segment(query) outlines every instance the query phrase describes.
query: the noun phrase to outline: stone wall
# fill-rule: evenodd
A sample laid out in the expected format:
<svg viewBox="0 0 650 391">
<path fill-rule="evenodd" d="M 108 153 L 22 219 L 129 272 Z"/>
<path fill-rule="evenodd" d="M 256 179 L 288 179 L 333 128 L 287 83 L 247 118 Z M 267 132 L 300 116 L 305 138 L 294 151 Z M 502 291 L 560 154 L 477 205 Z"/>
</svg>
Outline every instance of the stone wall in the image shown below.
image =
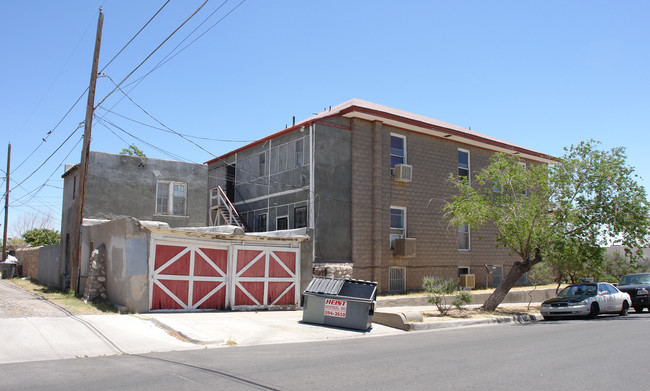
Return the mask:
<svg viewBox="0 0 650 391">
<path fill-rule="evenodd" d="M 40 247 L 30 247 L 16 250 L 16 257 L 19 261 L 22 266 L 22 277 L 30 277 L 31 279 L 38 280 L 39 256 L 39 251 Z"/>
</svg>

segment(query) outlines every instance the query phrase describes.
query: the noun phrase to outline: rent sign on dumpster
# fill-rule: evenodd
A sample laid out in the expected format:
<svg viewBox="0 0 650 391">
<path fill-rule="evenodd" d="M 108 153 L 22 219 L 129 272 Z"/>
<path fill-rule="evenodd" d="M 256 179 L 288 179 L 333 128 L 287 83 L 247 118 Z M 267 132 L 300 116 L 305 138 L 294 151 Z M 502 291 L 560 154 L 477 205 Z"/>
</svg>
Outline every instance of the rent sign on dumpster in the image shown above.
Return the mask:
<svg viewBox="0 0 650 391">
<path fill-rule="evenodd" d="M 344 318 L 346 317 L 347 301 L 332 299 L 325 299 L 324 314 L 326 316 Z"/>
</svg>

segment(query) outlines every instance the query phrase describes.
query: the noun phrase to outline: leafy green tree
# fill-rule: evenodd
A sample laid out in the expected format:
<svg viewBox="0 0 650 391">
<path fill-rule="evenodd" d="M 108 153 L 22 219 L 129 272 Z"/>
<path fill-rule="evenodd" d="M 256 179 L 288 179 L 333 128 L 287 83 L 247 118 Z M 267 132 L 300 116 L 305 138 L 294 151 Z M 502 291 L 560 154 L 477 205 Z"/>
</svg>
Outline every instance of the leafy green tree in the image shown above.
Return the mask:
<svg viewBox="0 0 650 391">
<path fill-rule="evenodd" d="M 44 246 L 56 244 L 60 243 L 60 234 L 58 231 L 45 228 L 38 229 L 36 228 L 28 231 L 23 234 L 23 238 L 27 244 L 31 247 Z"/>
<path fill-rule="evenodd" d="M 134 144 L 132 144 L 127 148 L 123 148 L 121 152 L 118 154 L 123 155 L 144 157 L 146 157 L 145 153 L 141 150 Z"/>
<path fill-rule="evenodd" d="M 634 260 L 631 260 L 624 255 L 617 251 L 611 253 L 605 254 L 602 271 L 603 276 L 615 277 L 616 280 L 625 275 L 637 272 L 645 271 L 644 265 Z"/>
<path fill-rule="evenodd" d="M 483 305 L 484 310 L 493 311 L 501 302 L 520 277 L 546 258 L 552 261 L 564 260 L 572 254 L 584 262 L 608 239 L 615 238 L 630 251 L 630 257 L 641 257 L 643 247 L 647 246 L 650 229 L 649 206 L 644 188 L 636 182 L 633 168 L 627 165 L 624 148 L 616 148 L 606 151 L 596 149 L 597 141 L 590 140 L 565 149 L 564 156 L 552 164 L 535 164 L 523 168 L 517 156 L 498 153 L 493 155 L 488 166 L 471 181 L 450 174 L 451 185 L 459 193 L 444 205 L 453 225 L 469 224 L 474 230 L 492 226 L 497 231 L 496 244 L 513 250 L 522 260 L 515 263 L 501 283 Z"/>
</svg>

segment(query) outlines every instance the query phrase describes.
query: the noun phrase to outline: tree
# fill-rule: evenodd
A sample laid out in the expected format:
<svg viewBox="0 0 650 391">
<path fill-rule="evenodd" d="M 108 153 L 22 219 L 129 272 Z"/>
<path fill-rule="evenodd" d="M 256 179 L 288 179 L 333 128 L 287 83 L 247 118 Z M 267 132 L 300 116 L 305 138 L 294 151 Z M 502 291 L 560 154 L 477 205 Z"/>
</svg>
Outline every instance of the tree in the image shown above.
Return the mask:
<svg viewBox="0 0 650 391">
<path fill-rule="evenodd" d="M 628 249 L 630 257 L 641 257 L 643 247 L 647 246 L 650 229 L 649 207 L 644 188 L 636 182 L 633 168 L 627 165 L 624 148 L 616 148 L 606 151 L 596 149 L 598 142 L 591 140 L 565 149 L 565 155 L 552 164 L 535 164 L 525 168 L 516 156 L 499 153 L 493 155 L 488 166 L 471 181 L 450 174 L 451 185 L 458 192 L 444 207 L 453 225 L 469 224 L 475 231 L 490 226 L 496 228 L 496 244 L 510 249 L 522 260 L 515 262 L 502 282 L 481 307 L 485 310 L 493 312 L 521 276 L 546 258 L 552 261 L 575 256 L 583 263 L 600 247 L 615 239 Z"/>
<path fill-rule="evenodd" d="M 58 231 L 52 230 L 45 228 L 39 229 L 35 228 L 26 232 L 22 235 L 26 243 L 31 247 L 44 246 L 56 244 L 60 243 L 60 234 Z"/>
<path fill-rule="evenodd" d="M 24 213 L 18 216 L 10 228 L 11 234 L 14 237 L 22 237 L 23 234 L 28 231 L 35 228 L 53 228 L 55 218 L 51 212 L 38 211 L 36 210 L 30 212 Z"/>
<path fill-rule="evenodd" d="M 146 157 L 145 153 L 141 150 L 134 144 L 132 144 L 127 148 L 123 148 L 121 152 L 118 154 L 123 155 L 144 157 Z"/>
</svg>

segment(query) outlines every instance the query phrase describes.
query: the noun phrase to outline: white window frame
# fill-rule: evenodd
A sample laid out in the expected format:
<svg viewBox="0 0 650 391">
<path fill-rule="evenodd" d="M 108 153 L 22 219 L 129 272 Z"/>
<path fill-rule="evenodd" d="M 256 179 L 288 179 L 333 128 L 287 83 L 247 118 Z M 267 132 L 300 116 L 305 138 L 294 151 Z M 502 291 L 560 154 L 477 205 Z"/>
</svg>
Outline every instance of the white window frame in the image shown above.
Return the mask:
<svg viewBox="0 0 650 391">
<path fill-rule="evenodd" d="M 467 266 L 458 266 L 458 275 L 459 277 L 464 274 L 471 274 L 471 267 Z M 465 268 L 467 272 L 465 273 L 461 273 L 461 270 L 465 270 Z"/>
<path fill-rule="evenodd" d="M 390 133 L 391 140 L 389 147 L 390 156 L 390 160 L 391 174 L 394 167 L 392 161 L 393 156 L 398 156 L 402 158 L 402 164 L 407 164 L 407 141 L 406 136 L 400 134 L 394 133 Z M 393 137 L 400 138 L 403 140 L 403 156 L 398 155 L 394 155 L 392 152 L 392 139 Z"/>
<path fill-rule="evenodd" d="M 286 219 L 287 223 L 287 225 L 286 229 L 289 229 L 289 224 L 290 220 L 289 219 L 289 215 L 283 215 L 279 216 L 276 216 L 276 230 L 280 230 L 278 227 L 278 221 L 281 219 Z"/>
<path fill-rule="evenodd" d="M 472 183 L 471 182 L 471 155 L 469 150 L 461 148 L 457 148 L 457 172 L 459 177 L 461 177 L 460 173 L 458 171 L 461 169 L 466 169 L 467 171 L 467 176 L 468 182 Z M 467 154 L 467 168 L 461 166 L 460 160 L 458 158 L 458 152 L 462 152 Z"/>
<path fill-rule="evenodd" d="M 468 224 L 464 224 L 458 227 L 457 245 L 458 251 L 466 252 L 471 250 L 471 230 L 469 225 Z M 467 248 L 461 248 L 461 243 L 460 236 L 461 234 L 467 236 Z M 466 231 L 461 231 L 462 227 L 466 227 Z"/>
<path fill-rule="evenodd" d="M 407 237 L 407 207 L 390 206 L 389 221 L 389 231 L 390 249 L 394 249 L 393 243 L 395 239 L 403 238 Z M 392 225 L 392 210 L 399 210 L 403 212 L 402 217 L 403 215 L 403 228 L 394 228 Z M 402 233 L 395 233 L 399 230 Z"/>
<path fill-rule="evenodd" d="M 156 181 L 155 215 L 174 216 L 187 216 L 187 183 L 182 182 L 163 180 Z M 183 207 L 182 214 L 174 214 L 173 208 L 174 206 L 174 185 L 183 185 Z M 167 206 L 166 211 L 159 211 L 159 207 L 158 203 L 159 197 L 159 184 L 168 184 L 168 193 Z"/>
</svg>

